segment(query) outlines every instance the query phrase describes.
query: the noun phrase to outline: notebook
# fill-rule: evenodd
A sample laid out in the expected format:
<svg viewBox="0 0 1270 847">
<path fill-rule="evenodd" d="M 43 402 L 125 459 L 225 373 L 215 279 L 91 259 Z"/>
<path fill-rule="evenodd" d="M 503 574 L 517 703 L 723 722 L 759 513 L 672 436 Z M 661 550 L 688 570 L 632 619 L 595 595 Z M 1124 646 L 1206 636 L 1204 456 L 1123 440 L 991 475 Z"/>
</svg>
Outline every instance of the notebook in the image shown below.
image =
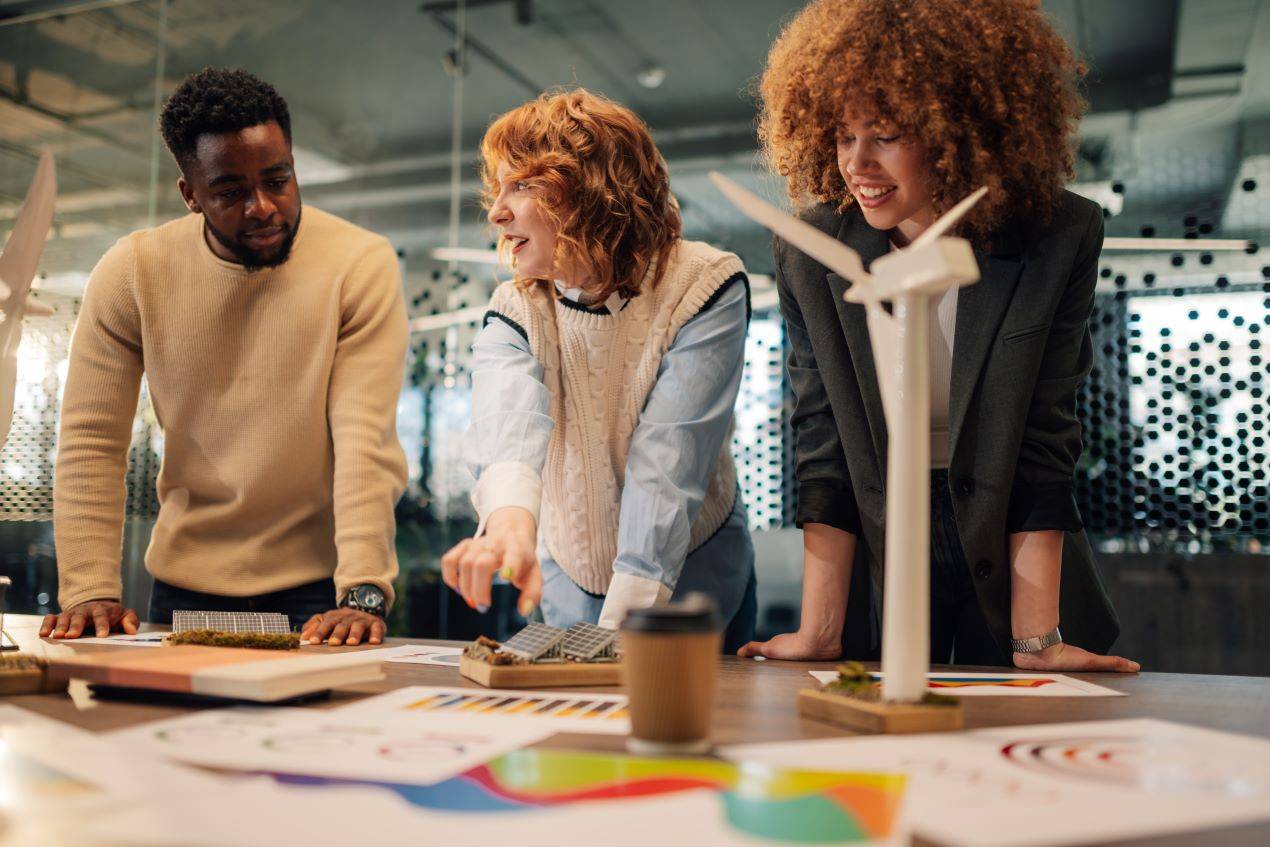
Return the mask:
<svg viewBox="0 0 1270 847">
<path fill-rule="evenodd" d="M 90 683 L 118 689 L 133 689 L 265 702 L 273 702 L 323 691 L 336 687 L 383 680 L 382 663 L 389 648 L 335 653 L 301 653 L 188 645 L 145 651 L 116 651 L 85 654 L 49 660 L 51 678 L 81 679 Z"/>
</svg>

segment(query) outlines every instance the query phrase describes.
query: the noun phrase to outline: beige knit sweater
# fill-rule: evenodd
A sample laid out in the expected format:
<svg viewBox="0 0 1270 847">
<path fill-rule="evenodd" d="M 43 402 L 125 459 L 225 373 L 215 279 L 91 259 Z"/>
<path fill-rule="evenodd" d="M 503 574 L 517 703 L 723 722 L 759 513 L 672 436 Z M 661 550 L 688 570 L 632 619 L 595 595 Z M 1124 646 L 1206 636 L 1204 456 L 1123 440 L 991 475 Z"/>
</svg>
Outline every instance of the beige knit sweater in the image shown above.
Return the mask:
<svg viewBox="0 0 1270 847">
<path fill-rule="evenodd" d="M 146 568 L 158 579 L 187 589 L 235 597 L 267 593 L 334 576 L 338 595 L 357 583 L 375 583 L 391 597 L 396 572 L 393 507 L 405 484 L 406 464 L 395 431 L 395 409 L 402 382 L 408 334 L 396 254 L 385 239 L 311 207 L 306 206 L 289 260 L 277 268 L 249 272 L 214 255 L 204 240 L 202 215 L 193 215 L 124 237 L 100 260 L 88 283 L 73 339 L 62 411 L 55 480 L 55 532 L 62 608 L 95 598 L 119 598 L 121 538 L 125 501 L 124 473 L 142 374 L 163 432 L 163 460 L 157 483 L 160 511 L 146 556 Z"/>
<path fill-rule="evenodd" d="M 660 362 L 681 328 L 700 311 L 731 277 L 745 270 L 739 258 L 699 242 L 681 241 L 670 257 L 666 273 L 656 290 L 646 288 L 615 315 L 584 311 L 565 305 L 547 283 L 524 289 L 506 282 L 495 291 L 490 308 L 524 328 L 532 353 L 544 366 L 544 382 L 551 395 L 549 414 L 555 423 L 549 443 L 542 481 L 541 531 L 550 555 L 576 584 L 588 592 L 607 595 L 617 552 L 618 521 L 627 454 L 636 425 L 657 376 Z M 719 455 L 701 508 L 691 528 L 689 551 L 696 549 L 720 528 L 733 508 L 736 490 L 736 471 L 726 440 Z"/>
</svg>

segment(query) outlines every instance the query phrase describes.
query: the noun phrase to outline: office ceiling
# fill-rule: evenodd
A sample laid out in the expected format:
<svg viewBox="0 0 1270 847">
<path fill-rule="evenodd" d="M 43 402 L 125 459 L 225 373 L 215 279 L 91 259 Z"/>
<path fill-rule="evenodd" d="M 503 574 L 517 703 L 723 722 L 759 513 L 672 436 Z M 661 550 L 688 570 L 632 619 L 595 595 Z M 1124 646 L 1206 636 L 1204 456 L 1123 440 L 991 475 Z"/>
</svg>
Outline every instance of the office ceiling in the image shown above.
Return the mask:
<svg viewBox="0 0 1270 847">
<path fill-rule="evenodd" d="M 152 184 L 157 220 L 181 213 L 174 166 L 155 138 L 157 44 L 164 44 L 158 94 L 165 97 L 184 74 L 208 65 L 243 66 L 273 83 L 290 102 L 306 200 L 389 235 L 410 257 L 446 242 L 451 198 L 450 166 L 456 77 L 451 73 L 459 16 L 454 2 L 279 0 L 268 4 L 236 0 L 145 0 L 0 0 L 0 234 L 10 226 L 40 148 L 58 154 L 61 194 L 56 233 L 44 260 L 47 272 L 87 270 L 114 239 L 150 220 Z M 475 143 L 491 118 L 549 86 L 583 84 L 632 106 L 649 122 L 667 156 L 690 234 L 733 246 L 759 271 L 769 265 L 764 238 L 713 192 L 703 175 L 717 167 L 778 198 L 781 186 L 764 173 L 755 152 L 753 85 L 780 24 L 803 4 L 786 0 L 647 0 L 637 3 L 590 0 L 469 0 L 463 15 L 469 39 L 462 85 L 462 243 L 480 247 L 487 240 L 473 196 Z M 1270 173 L 1263 189 L 1244 190 L 1270 159 L 1270 1 L 1251 0 L 1046 0 L 1045 9 L 1091 64 L 1089 96 L 1093 109 L 1082 132 L 1082 181 L 1112 181 L 1122 190 L 1123 210 L 1108 222 L 1109 234 L 1135 235 L 1148 225 L 1161 236 L 1205 229 L 1213 234 L 1258 239 L 1270 225 Z"/>
</svg>

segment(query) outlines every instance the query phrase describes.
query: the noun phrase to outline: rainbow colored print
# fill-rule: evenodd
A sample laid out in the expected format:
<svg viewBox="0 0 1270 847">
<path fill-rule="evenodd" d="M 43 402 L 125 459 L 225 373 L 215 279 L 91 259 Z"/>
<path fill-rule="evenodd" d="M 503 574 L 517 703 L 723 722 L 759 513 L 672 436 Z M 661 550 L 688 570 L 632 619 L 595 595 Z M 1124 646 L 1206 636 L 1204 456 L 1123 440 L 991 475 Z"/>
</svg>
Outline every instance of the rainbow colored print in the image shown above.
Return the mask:
<svg viewBox="0 0 1270 847">
<path fill-rule="evenodd" d="M 976 677 L 970 678 L 948 677 L 940 677 L 928 680 L 928 687 L 932 689 L 978 687 L 1001 687 L 1034 689 L 1053 684 L 1055 680 L 1048 678 L 1044 678 Z"/>
<path fill-rule="evenodd" d="M 702 759 L 667 759 L 549 750 L 521 750 L 432 786 L 385 785 L 415 806 L 446 812 L 517 813 L 581 803 L 616 802 L 688 791 L 712 791 L 720 798 L 728 825 L 746 836 L 781 842 L 806 844 L 863 842 L 887 837 L 895 829 L 905 788 L 903 774 L 852 772 L 796 771 Z M 333 784 L 345 781 L 278 775 L 280 781 L 307 784 Z"/>
</svg>

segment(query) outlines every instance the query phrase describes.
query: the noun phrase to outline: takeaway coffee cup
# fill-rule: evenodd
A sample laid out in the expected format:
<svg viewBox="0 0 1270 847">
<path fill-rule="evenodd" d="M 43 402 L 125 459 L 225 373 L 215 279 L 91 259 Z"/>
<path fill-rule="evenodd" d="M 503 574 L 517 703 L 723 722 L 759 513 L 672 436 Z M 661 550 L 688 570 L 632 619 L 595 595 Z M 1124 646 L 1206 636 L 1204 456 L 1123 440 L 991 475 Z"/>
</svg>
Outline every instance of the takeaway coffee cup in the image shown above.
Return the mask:
<svg viewBox="0 0 1270 847">
<path fill-rule="evenodd" d="M 677 602 L 630 611 L 621 627 L 622 661 L 632 729 L 627 747 L 633 752 L 657 754 L 706 752 L 710 747 L 709 732 L 722 636 L 712 600 L 707 595 L 694 593 Z"/>
</svg>

